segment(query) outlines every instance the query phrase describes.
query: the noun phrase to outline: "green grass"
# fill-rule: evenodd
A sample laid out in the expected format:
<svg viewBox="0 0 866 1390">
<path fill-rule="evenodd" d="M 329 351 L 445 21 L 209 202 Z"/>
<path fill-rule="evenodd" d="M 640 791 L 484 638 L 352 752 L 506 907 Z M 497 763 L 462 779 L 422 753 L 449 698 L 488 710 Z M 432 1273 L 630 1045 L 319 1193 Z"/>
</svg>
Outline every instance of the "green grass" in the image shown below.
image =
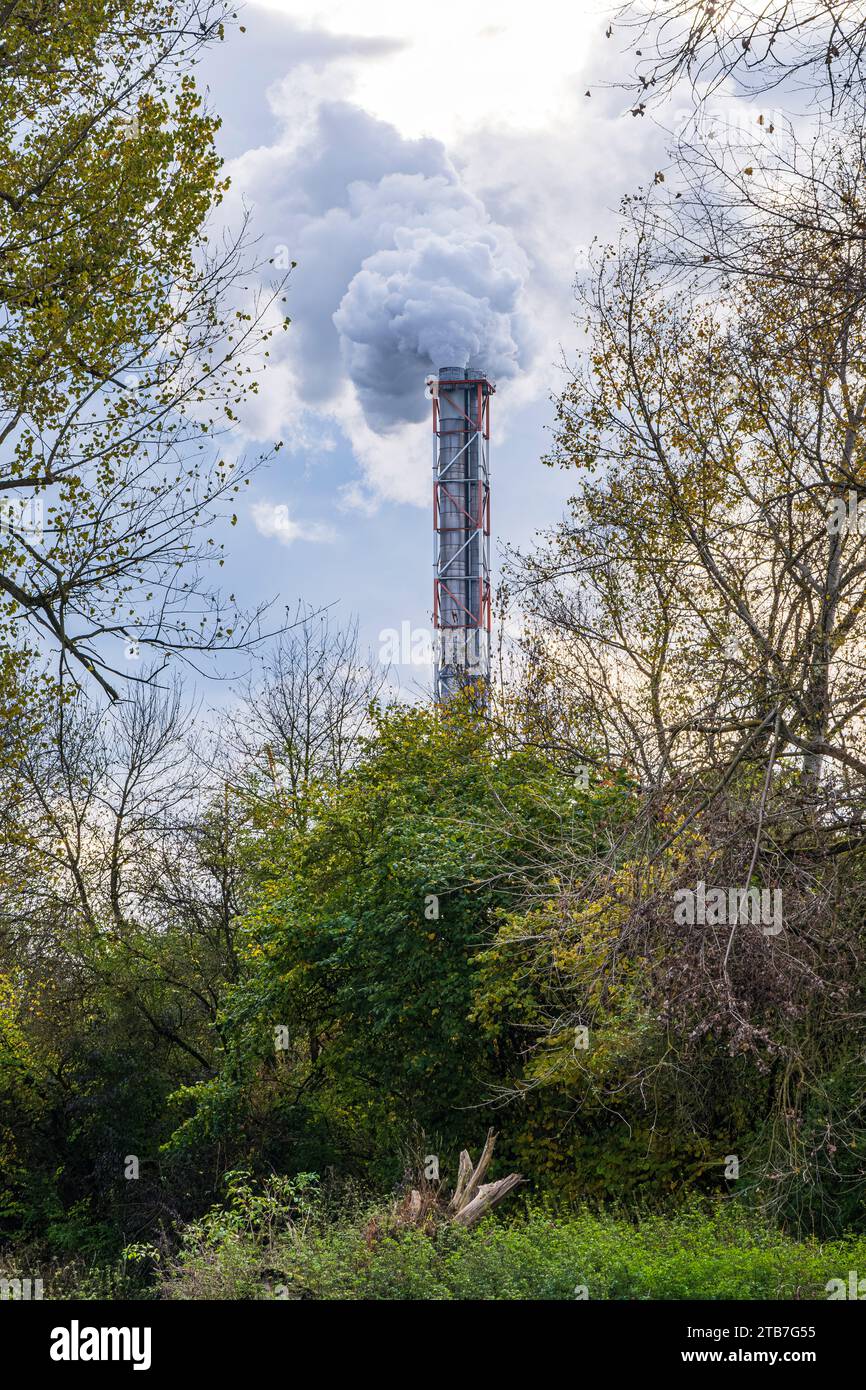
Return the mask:
<svg viewBox="0 0 866 1390">
<path fill-rule="evenodd" d="M 636 1221 L 584 1211 L 559 1214 L 537 1209 L 510 1219 L 492 1219 L 471 1233 L 446 1225 L 431 1234 L 392 1228 L 367 1212 L 327 1223 L 313 1202 L 290 1217 L 276 1211 L 252 1221 L 238 1217 L 236 1207 L 214 1213 L 187 1230 L 181 1256 L 162 1272 L 162 1296 L 178 1299 L 314 1298 L 324 1300 L 573 1300 L 582 1285 L 591 1299 L 825 1299 L 827 1282 L 856 1270 L 866 1277 L 866 1235 L 829 1242 L 791 1239 L 730 1204 L 710 1211 L 698 1209 Z"/>
</svg>

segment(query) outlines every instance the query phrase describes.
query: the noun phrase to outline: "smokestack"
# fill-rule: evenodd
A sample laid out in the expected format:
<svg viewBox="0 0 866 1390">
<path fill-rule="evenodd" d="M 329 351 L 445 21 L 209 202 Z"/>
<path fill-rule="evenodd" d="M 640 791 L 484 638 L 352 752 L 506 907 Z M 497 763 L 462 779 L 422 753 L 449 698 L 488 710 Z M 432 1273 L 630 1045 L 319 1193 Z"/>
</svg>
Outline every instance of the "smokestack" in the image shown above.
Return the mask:
<svg viewBox="0 0 866 1390">
<path fill-rule="evenodd" d="M 444 704 L 461 691 L 470 690 L 478 706 L 486 706 L 490 681 L 491 593 L 490 570 L 490 492 L 489 477 L 490 399 L 496 387 L 482 370 L 471 366 L 440 368 L 438 375 L 426 379 L 433 406 L 434 456 L 434 561 L 435 699 Z"/>
</svg>

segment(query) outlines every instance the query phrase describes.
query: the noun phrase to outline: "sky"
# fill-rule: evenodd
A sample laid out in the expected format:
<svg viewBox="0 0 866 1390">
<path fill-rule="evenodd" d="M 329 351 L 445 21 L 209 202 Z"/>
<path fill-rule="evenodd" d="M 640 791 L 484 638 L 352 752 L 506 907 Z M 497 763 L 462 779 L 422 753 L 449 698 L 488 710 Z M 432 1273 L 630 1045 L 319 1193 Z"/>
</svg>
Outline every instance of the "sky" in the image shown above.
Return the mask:
<svg viewBox="0 0 866 1390">
<path fill-rule="evenodd" d="M 653 178 L 665 139 L 653 122 L 633 119 L 627 95 L 609 85 L 622 66 L 615 41 L 605 39 L 609 10 L 600 2 L 478 0 L 470 7 L 448 0 L 429 8 L 382 0 L 359 3 L 264 0 L 238 11 L 245 32 L 232 31 L 205 59 L 198 75 L 223 123 L 218 140 L 232 187 L 221 214 L 235 228 L 247 213 L 259 256 L 279 271 L 293 261 L 285 305 L 293 323 L 275 346 L 258 395 L 245 410 L 236 444 L 251 451 L 277 438 L 285 441 L 274 465 L 257 475 L 230 537 L 227 584 L 246 603 L 332 605 L 339 620 L 358 617 L 363 645 L 377 658 L 388 633 L 429 630 L 432 596 L 431 425 L 423 378 L 450 355 L 481 363 L 495 380 L 491 482 L 494 576 L 505 544 L 523 547 L 560 517 L 575 480 L 542 465 L 565 365 L 577 345 L 573 281 L 591 240 L 614 234 L 620 198 Z M 393 673 L 404 694 L 424 695 L 431 671 L 408 660 Z"/>
</svg>

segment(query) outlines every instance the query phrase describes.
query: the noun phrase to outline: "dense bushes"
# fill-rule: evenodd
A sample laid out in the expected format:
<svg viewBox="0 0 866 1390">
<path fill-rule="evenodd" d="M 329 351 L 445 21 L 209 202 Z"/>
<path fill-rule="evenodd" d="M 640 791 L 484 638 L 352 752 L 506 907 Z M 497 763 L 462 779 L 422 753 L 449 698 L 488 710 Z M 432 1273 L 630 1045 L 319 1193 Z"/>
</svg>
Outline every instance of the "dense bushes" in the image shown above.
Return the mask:
<svg viewBox="0 0 866 1390">
<path fill-rule="evenodd" d="M 337 786 L 322 784 L 310 791 L 308 824 L 300 830 L 271 799 L 247 848 L 253 904 L 242 921 L 243 976 L 228 995 L 220 1022 L 224 1046 L 219 1077 L 178 1095 L 187 1110 L 170 1150 L 197 1159 L 218 1141 L 228 1164 L 293 1172 L 335 1166 L 343 1173 L 389 1186 L 402 1176 L 406 1146 L 422 1133 L 441 1156 L 478 1143 L 491 1120 L 493 1098 L 513 1082 L 528 1036 L 522 1018 L 504 1009 L 492 1028 L 473 1016 L 482 976 L 480 954 L 495 934 L 498 915 L 520 898 L 547 846 L 564 843 L 591 858 L 598 828 L 621 812 L 615 788 L 575 796 L 573 784 L 542 758 L 522 752 L 503 755 L 490 726 L 454 709 L 446 720 L 426 709 L 392 709 L 378 717 L 359 764 Z"/>
</svg>

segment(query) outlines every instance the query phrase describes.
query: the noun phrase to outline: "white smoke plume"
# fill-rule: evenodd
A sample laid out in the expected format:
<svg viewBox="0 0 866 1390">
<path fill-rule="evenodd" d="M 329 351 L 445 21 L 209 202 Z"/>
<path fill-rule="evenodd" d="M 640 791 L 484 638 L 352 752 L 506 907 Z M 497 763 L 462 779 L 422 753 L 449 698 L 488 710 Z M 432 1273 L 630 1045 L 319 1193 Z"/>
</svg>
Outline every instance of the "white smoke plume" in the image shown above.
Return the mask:
<svg viewBox="0 0 866 1390">
<path fill-rule="evenodd" d="M 289 374 L 296 407 L 330 417 L 353 437 L 353 420 L 364 417 L 365 449 L 369 453 L 369 431 L 386 437 L 427 416 L 423 376 L 441 366 L 479 365 L 500 381 L 524 369 L 535 351 L 525 293 L 531 264 L 510 230 L 492 219 L 482 201 L 464 182 L 439 140 L 407 140 L 393 127 L 323 89 L 323 73 L 296 70 L 269 97 L 285 133 L 277 144 L 248 151 L 229 165 L 236 197 L 252 206 L 263 247 L 272 247 L 276 265 L 295 260 L 287 303 L 293 326 L 280 342 Z"/>
<path fill-rule="evenodd" d="M 419 175 L 389 175 L 374 186 L 364 185 L 354 190 L 353 211 L 369 245 L 377 247 L 362 259 L 333 318 L 347 372 L 356 388 L 367 418 L 374 428 L 385 429 L 401 420 L 419 418 L 424 410 L 418 383 L 430 368 L 478 363 L 496 379 L 513 375 L 522 365 L 526 334 L 520 308 L 521 292 L 528 273 L 528 262 L 508 230 L 491 222 L 481 201 L 462 187 L 452 171 L 432 178 Z"/>
</svg>

